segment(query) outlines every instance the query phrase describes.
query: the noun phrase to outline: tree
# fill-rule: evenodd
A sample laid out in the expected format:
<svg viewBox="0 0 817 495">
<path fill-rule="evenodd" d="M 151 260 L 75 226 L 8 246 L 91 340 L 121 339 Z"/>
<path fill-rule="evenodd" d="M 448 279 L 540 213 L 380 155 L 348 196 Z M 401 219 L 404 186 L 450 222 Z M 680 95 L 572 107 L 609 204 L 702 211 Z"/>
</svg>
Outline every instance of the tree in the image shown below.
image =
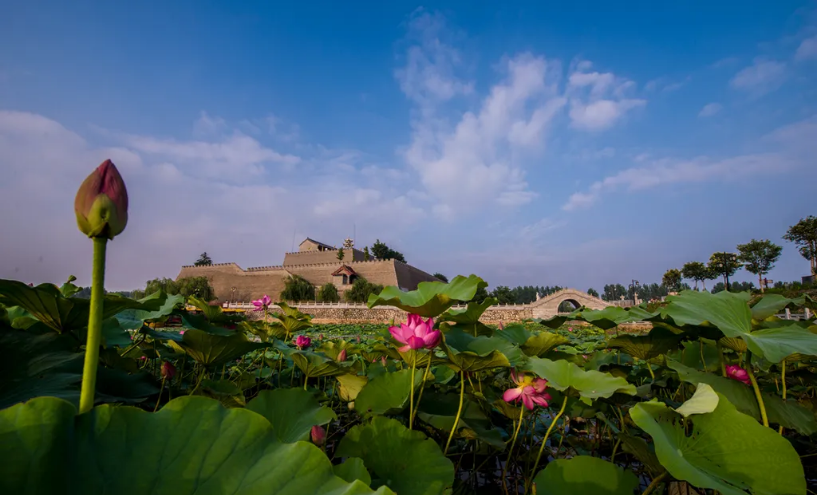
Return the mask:
<svg viewBox="0 0 817 495">
<path fill-rule="evenodd" d="M 363 303 L 367 302 L 371 294 L 378 294 L 383 290 L 383 286 L 381 285 L 369 283 L 365 278 L 358 277 L 353 283 L 351 288 L 345 292 L 345 299 L 350 302 Z"/>
<path fill-rule="evenodd" d="M 402 253 L 396 251 L 390 248 L 384 243 L 383 244 L 378 238 L 372 247 L 371 252 L 378 260 L 385 260 L 394 259 L 406 263 L 406 261 Z"/>
<path fill-rule="evenodd" d="M 304 301 L 311 301 L 315 300 L 315 288 L 312 284 L 302 277 L 298 275 L 293 275 L 284 280 L 285 288 L 280 294 L 280 298 L 285 301 L 293 301 L 297 302 Z"/>
<path fill-rule="evenodd" d="M 369 261 L 371 257 L 371 256 L 368 245 L 367 247 L 366 245 L 363 250 L 364 261 Z"/>
<path fill-rule="evenodd" d="M 703 282 L 703 287 L 705 291 L 705 280 L 707 280 L 709 275 L 707 267 L 704 263 L 693 261 L 694 262 L 689 262 L 683 265 L 681 272 L 684 278 L 695 281 L 695 290 L 698 290 L 698 281 Z"/>
<path fill-rule="evenodd" d="M 589 288 L 587 291 L 587 294 L 593 297 L 599 298 L 599 293 L 594 289 L 593 288 Z"/>
<path fill-rule="evenodd" d="M 498 286 L 491 292 L 490 296 L 496 298 L 499 304 L 511 304 L 515 302 L 513 294 L 510 288 L 506 286 Z"/>
<path fill-rule="evenodd" d="M 213 265 L 212 260 L 206 252 L 203 252 L 200 256 L 198 260 L 194 263 L 194 266 L 208 266 Z"/>
<path fill-rule="evenodd" d="M 213 288 L 208 278 L 203 276 L 197 277 L 187 277 L 179 279 L 176 283 L 178 293 L 184 296 L 185 298 L 193 296 L 208 302 L 216 299 L 217 297 Z"/>
<path fill-rule="evenodd" d="M 813 216 L 802 219 L 796 224 L 790 227 L 783 239 L 793 243 L 797 246 L 800 253 L 804 258 L 810 261 L 811 270 L 812 276 L 817 276 L 817 217 Z"/>
<path fill-rule="evenodd" d="M 474 297 L 470 300 L 477 303 L 481 303 L 486 299 L 490 296 L 489 295 L 485 287 L 479 286 L 476 291 Z"/>
<path fill-rule="evenodd" d="M 723 277 L 726 290 L 729 291 L 730 289 L 729 277 L 733 276 L 742 265 L 738 260 L 737 254 L 725 252 L 716 252 L 711 255 L 708 266 L 709 270 L 716 274 Z"/>
<path fill-rule="evenodd" d="M 666 286 L 668 290 L 672 291 L 674 292 L 678 290 L 682 278 L 682 274 L 680 270 L 676 269 L 670 269 L 663 275 L 662 280 L 662 284 Z"/>
<path fill-rule="evenodd" d="M 602 295 L 602 299 L 606 301 L 617 301 L 621 299 L 621 296 L 626 296 L 628 292 L 626 288 L 621 284 L 608 284 L 604 286 Z"/>
<path fill-rule="evenodd" d="M 744 264 L 744 268 L 751 273 L 758 275 L 759 285 L 762 293 L 764 290 L 763 275 L 768 273 L 772 268 L 781 255 L 782 247 L 775 244 L 768 240 L 757 240 L 753 239 L 749 243 L 736 246 L 739 252 L 738 260 Z"/>
<path fill-rule="evenodd" d="M 176 281 L 168 278 L 157 278 L 147 282 L 146 287 L 144 291 L 144 295 L 147 296 L 157 292 L 162 291 L 169 295 L 175 295 L 179 293 L 179 286 Z"/>
<path fill-rule="evenodd" d="M 342 247 L 337 251 L 337 258 L 340 262 L 341 261 L 343 260 L 345 255 L 344 250 Z"/>
<path fill-rule="evenodd" d="M 442 281 L 443 282 L 447 283 L 449 282 L 448 278 L 444 275 L 438 272 L 436 273 L 434 273 L 433 276 L 434 277 Z"/>
<path fill-rule="evenodd" d="M 333 283 L 327 283 L 320 288 L 318 295 L 318 299 L 322 302 L 328 302 L 330 303 L 339 302 L 340 300 L 339 294 L 336 287 Z"/>
</svg>

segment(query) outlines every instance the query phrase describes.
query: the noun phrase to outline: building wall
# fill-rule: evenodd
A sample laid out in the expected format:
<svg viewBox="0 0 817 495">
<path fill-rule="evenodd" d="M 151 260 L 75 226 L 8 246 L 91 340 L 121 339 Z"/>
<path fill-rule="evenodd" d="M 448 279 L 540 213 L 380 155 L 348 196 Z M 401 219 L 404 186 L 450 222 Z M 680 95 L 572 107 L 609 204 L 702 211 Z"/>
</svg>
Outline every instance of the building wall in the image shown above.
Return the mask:
<svg viewBox="0 0 817 495">
<path fill-rule="evenodd" d="M 440 281 L 429 274 L 410 265 L 397 261 L 393 261 L 396 274 L 398 287 L 402 289 L 414 290 L 420 282 L 427 282 Z"/>
<path fill-rule="evenodd" d="M 284 259 L 283 266 L 305 265 L 325 263 L 338 263 L 337 255 L 337 251 L 303 251 L 301 252 L 286 253 Z M 364 253 L 354 248 L 351 253 L 344 249 L 344 262 L 359 261 L 364 261 Z"/>
</svg>

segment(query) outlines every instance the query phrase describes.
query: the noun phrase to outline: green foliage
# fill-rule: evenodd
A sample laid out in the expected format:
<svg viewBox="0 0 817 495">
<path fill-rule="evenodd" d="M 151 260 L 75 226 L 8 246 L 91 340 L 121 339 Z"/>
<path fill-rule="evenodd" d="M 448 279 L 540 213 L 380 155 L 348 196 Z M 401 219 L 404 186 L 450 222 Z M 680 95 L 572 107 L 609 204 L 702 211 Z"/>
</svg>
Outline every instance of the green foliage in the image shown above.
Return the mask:
<svg viewBox="0 0 817 495">
<path fill-rule="evenodd" d="M 367 302 L 371 296 L 378 294 L 383 290 L 383 286 L 378 284 L 372 284 L 362 277 L 357 277 L 353 283 L 351 288 L 344 293 L 345 297 L 348 302 L 363 303 Z"/>
<path fill-rule="evenodd" d="M 709 261 L 708 268 L 711 272 L 723 277 L 725 286 L 729 291 L 729 277 L 733 276 L 742 266 L 738 259 L 737 255 L 733 253 L 723 252 L 717 252 L 712 254 Z"/>
<path fill-rule="evenodd" d="M 333 283 L 330 282 L 322 286 L 319 291 L 318 296 L 318 300 L 322 302 L 332 303 L 340 301 L 340 297 L 336 287 Z"/>
<path fill-rule="evenodd" d="M 247 404 L 247 408 L 263 416 L 269 421 L 278 440 L 285 443 L 291 443 L 308 439 L 311 428 L 316 425 L 324 425 L 337 418 L 332 409 L 320 405 L 316 399 L 307 391 L 295 388 L 288 389 L 265 390 Z"/>
<path fill-rule="evenodd" d="M 438 272 L 437 272 L 433 274 L 433 278 L 434 277 L 443 282 L 447 283 L 449 282 L 448 278 L 444 275 Z"/>
<path fill-rule="evenodd" d="M 384 243 L 377 239 L 375 243 L 372 246 L 371 253 L 379 260 L 387 260 L 394 259 L 401 262 L 406 263 L 406 261 L 403 254 L 390 248 Z"/>
<path fill-rule="evenodd" d="M 545 469 L 539 472 L 534 481 L 537 488 L 536 493 L 544 495 L 631 495 L 638 485 L 638 479 L 631 471 L 626 471 L 612 463 L 595 457 L 582 455 L 567 459 L 559 459 L 549 463 Z"/>
<path fill-rule="evenodd" d="M 594 289 L 593 288 L 589 288 L 587 291 L 587 294 L 593 297 L 595 297 L 599 298 L 600 296 L 598 292 Z"/>
<path fill-rule="evenodd" d="M 316 297 L 315 288 L 312 284 L 302 277 L 298 275 L 291 275 L 284 280 L 285 287 L 280 296 L 280 300 L 297 302 L 306 301 L 314 301 Z"/>
<path fill-rule="evenodd" d="M 500 304 L 513 304 L 515 300 L 512 293 L 510 288 L 506 286 L 498 286 L 489 294 Z"/>
<path fill-rule="evenodd" d="M 817 276 L 817 217 L 813 216 L 808 216 L 789 228 L 783 239 L 793 243 L 797 246 L 800 253 L 804 258 L 810 261 L 812 275 Z"/>
<path fill-rule="evenodd" d="M 367 247 L 366 245 L 363 250 L 364 260 L 365 261 L 370 261 L 371 257 L 371 256 L 368 245 Z"/>
<path fill-rule="evenodd" d="M 342 247 L 337 250 L 337 258 L 340 262 L 341 261 L 343 260 L 345 255 L 343 247 Z"/>
<path fill-rule="evenodd" d="M 395 306 L 409 312 L 426 317 L 434 317 L 438 316 L 457 302 L 466 302 L 471 300 L 479 287 L 486 287 L 487 283 L 475 275 L 470 275 L 469 277 L 457 276 L 450 283 L 432 282 L 420 282 L 416 290 L 405 292 L 396 287 L 391 286 L 386 288 L 378 295 L 372 294 L 367 301 L 370 308 L 382 305 Z"/>
<path fill-rule="evenodd" d="M 203 276 L 197 277 L 185 277 L 175 281 L 167 278 L 155 279 L 148 281 L 145 290 L 140 292 L 145 297 L 158 292 L 163 292 L 169 295 L 181 295 L 186 298 L 191 296 L 196 297 L 205 301 L 211 301 L 217 298 L 208 278 Z"/>
<path fill-rule="evenodd" d="M 759 285 L 762 289 L 762 283 L 763 275 L 768 273 L 772 269 L 782 253 L 782 247 L 775 244 L 768 240 L 756 240 L 754 239 L 746 244 L 738 245 L 737 248 L 739 252 L 738 261 L 743 263 L 745 269 L 749 272 L 758 275 L 760 281 Z"/>
<path fill-rule="evenodd" d="M 705 290 L 705 281 L 714 278 L 712 273 L 704 263 L 693 261 L 684 264 L 681 270 L 682 276 L 687 279 L 695 281 L 695 288 L 698 289 L 698 282 L 702 282 Z"/>
<path fill-rule="evenodd" d="M 662 284 L 672 291 L 677 291 L 680 285 L 682 277 L 681 271 L 677 269 L 670 269 L 663 275 L 662 280 Z"/>
<path fill-rule="evenodd" d="M 213 264 L 211 259 L 207 252 L 203 252 L 198 259 L 194 264 L 194 266 L 210 266 Z"/>
</svg>

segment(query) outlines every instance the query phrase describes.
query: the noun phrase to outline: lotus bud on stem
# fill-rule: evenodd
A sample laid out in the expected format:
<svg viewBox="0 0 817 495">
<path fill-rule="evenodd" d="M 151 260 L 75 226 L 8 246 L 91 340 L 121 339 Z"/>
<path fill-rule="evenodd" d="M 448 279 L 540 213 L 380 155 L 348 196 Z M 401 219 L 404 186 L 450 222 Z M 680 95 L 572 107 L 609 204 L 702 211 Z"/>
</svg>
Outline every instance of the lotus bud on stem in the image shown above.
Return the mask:
<svg viewBox="0 0 817 495">
<path fill-rule="evenodd" d="M 79 413 L 84 413 L 93 409 L 101 334 L 106 251 L 107 241 L 112 239 L 126 228 L 128 216 L 128 197 L 124 181 L 115 166 L 110 160 L 106 160 L 86 178 L 77 192 L 75 200 L 75 214 L 79 230 L 94 241 L 90 306 L 85 357 L 79 407 Z"/>
</svg>

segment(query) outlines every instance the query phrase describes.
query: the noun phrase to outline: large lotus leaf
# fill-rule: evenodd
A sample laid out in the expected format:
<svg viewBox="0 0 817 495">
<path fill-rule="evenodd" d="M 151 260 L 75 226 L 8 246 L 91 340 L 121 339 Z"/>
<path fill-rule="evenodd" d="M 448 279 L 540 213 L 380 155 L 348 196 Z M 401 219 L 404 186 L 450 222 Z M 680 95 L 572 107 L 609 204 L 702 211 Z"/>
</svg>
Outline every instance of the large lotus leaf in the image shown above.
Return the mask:
<svg viewBox="0 0 817 495">
<path fill-rule="evenodd" d="M 19 329 L 27 329 L 40 321 L 23 308 L 19 306 L 12 306 L 5 309 L 6 313 L 6 317 L 12 328 Z"/>
<path fill-rule="evenodd" d="M 131 335 L 121 327 L 118 318 L 112 317 L 102 321 L 102 331 L 103 343 L 105 347 L 113 347 L 111 346 L 126 347 L 132 343 Z"/>
<path fill-rule="evenodd" d="M 237 332 L 218 325 L 214 325 L 202 314 L 197 314 L 185 311 L 180 313 L 183 325 L 187 329 L 197 329 L 214 335 L 231 336 Z"/>
<path fill-rule="evenodd" d="M 547 380 L 548 386 L 563 391 L 570 388 L 576 391 L 583 397 L 587 399 L 593 399 L 601 397 L 609 397 L 618 392 L 632 395 L 636 395 L 636 388 L 621 377 L 615 377 L 610 374 L 593 370 L 587 371 L 570 362 L 564 360 L 552 361 L 544 358 L 530 357 L 524 368 Z"/>
<path fill-rule="evenodd" d="M 658 327 L 660 328 L 654 328 L 646 335 L 637 336 L 635 335 L 619 335 L 608 342 L 608 348 L 617 348 L 634 357 L 646 361 L 667 353 L 678 348 L 684 335 L 678 335 L 667 329 Z"/>
<path fill-rule="evenodd" d="M 692 325 L 697 326 L 709 324 L 716 327 L 729 337 L 737 337 L 747 333 L 751 330 L 751 312 L 748 305 L 749 297 L 748 293 L 735 293 L 724 291 L 713 294 L 708 292 L 684 291 L 676 296 L 670 296 L 666 299 L 670 302 L 659 311 L 662 318 L 670 318 L 676 325 Z"/>
<path fill-rule="evenodd" d="M 19 305 L 50 328 L 60 333 L 87 326 L 88 313 L 87 308 L 87 300 L 67 298 L 62 295 L 57 287 L 51 284 L 41 284 L 35 287 L 31 287 L 19 281 L 0 279 L 0 303 L 10 307 Z M 85 306 L 85 311 L 79 308 L 75 308 L 75 304 Z"/>
<path fill-rule="evenodd" d="M 716 371 L 720 371 L 720 362 L 719 353 L 716 345 L 712 344 L 711 341 L 698 340 L 694 341 L 686 341 L 682 342 L 682 349 L 667 354 L 667 357 L 681 362 L 686 366 L 701 370 Z M 736 338 L 735 340 L 745 344 L 742 339 Z"/>
<path fill-rule="evenodd" d="M 372 308 L 378 306 L 392 306 L 397 307 L 405 311 L 425 317 L 437 317 L 459 301 L 470 301 L 478 289 L 487 287 L 487 283 L 475 275 L 470 275 L 469 277 L 457 276 L 450 283 L 434 282 L 419 282 L 417 290 L 405 292 L 395 286 L 386 287 L 380 294 L 370 294 L 367 307 Z"/>
<path fill-rule="evenodd" d="M 360 376 L 352 374 L 345 374 L 336 376 L 339 385 L 338 389 L 338 393 L 341 399 L 348 402 L 356 400 L 357 397 L 361 390 L 365 387 L 369 380 L 367 376 Z"/>
<path fill-rule="evenodd" d="M 534 480 L 537 494 L 548 495 L 631 495 L 640 482 L 633 472 L 624 470 L 620 467 L 612 463 L 595 457 L 581 455 L 568 459 L 558 459 L 547 464 L 546 468 L 538 473 Z"/>
<path fill-rule="evenodd" d="M 145 371 L 129 374 L 122 370 L 99 367 L 98 372 L 95 399 L 97 403 L 121 403 L 134 404 L 142 402 L 151 396 L 159 393 L 160 389 L 153 375 Z"/>
<path fill-rule="evenodd" d="M 193 396 L 174 399 L 155 414 L 131 407 L 101 406 L 86 414 L 78 415 L 70 403 L 51 397 L 41 398 L 0 411 L 0 458 L 0 493 L 53 494 L 114 493 L 124 495 L 214 495 L 226 493 L 249 495 L 272 493 L 279 495 L 300 495 L 310 493 L 352 495 L 373 493 L 361 481 L 349 483 L 334 475 L 331 463 L 317 447 L 304 442 L 285 444 L 278 441 L 268 421 L 256 413 L 242 409 L 226 409 L 214 400 Z M 139 466 L 139 469 L 125 469 L 124 466 Z M 392 492 L 380 489 L 380 495 Z"/>
<path fill-rule="evenodd" d="M 442 345 L 448 356 L 453 366 L 460 370 L 473 372 L 498 367 L 518 366 L 525 362 L 526 357 L 518 347 L 509 341 L 500 337 L 488 337 L 484 336 L 474 337 L 456 329 L 444 333 Z"/>
<path fill-rule="evenodd" d="M 792 324 L 785 327 L 763 329 L 742 335 L 750 350 L 755 354 L 763 357 L 768 361 L 775 364 L 795 354 L 817 356 L 817 335 L 797 324 Z"/>
<path fill-rule="evenodd" d="M 735 380 L 708 373 L 704 373 L 672 360 L 668 360 L 667 365 L 678 373 L 680 379 L 694 385 L 705 383 L 709 385 L 718 393 L 724 396 L 742 413 L 752 416 L 757 420 L 761 419 L 759 408 L 755 395 L 751 387 Z M 763 393 L 762 395 L 770 423 L 781 425 L 788 429 L 793 429 L 804 435 L 810 435 L 817 432 L 817 422 L 812 412 L 801 406 L 794 400 L 783 401 L 780 397 Z"/>
<path fill-rule="evenodd" d="M 719 397 L 712 387 L 705 383 L 699 383 L 693 396 L 679 407 L 674 410 L 686 418 L 692 415 L 710 413 L 714 411 L 718 405 Z"/>
<path fill-rule="evenodd" d="M 653 438 L 657 455 L 661 463 L 675 479 L 687 481 L 696 487 L 714 489 L 725 495 L 745 495 L 746 489 L 757 495 L 806 495 L 806 485 L 804 471 L 798 455 L 789 441 L 770 428 L 764 427 L 751 417 L 739 412 L 726 397 L 720 395 L 717 408 L 711 413 L 694 416 L 690 435 L 685 432 L 687 428 L 679 415 L 662 403 L 655 401 L 637 404 L 629 412 L 635 423 Z"/>
<path fill-rule="evenodd" d="M 751 312 L 752 318 L 759 321 L 775 315 L 787 307 L 794 306 L 802 306 L 805 301 L 805 297 L 801 297 L 794 299 L 787 298 L 779 294 L 766 294 L 756 304 L 751 307 Z"/>
<path fill-rule="evenodd" d="M 158 319 L 171 314 L 176 306 L 184 302 L 184 296 L 180 295 L 167 295 L 162 291 L 158 291 L 147 296 L 137 301 L 147 307 L 147 309 L 127 309 L 116 314 L 116 318 L 119 322 L 121 327 L 126 330 L 137 330 L 141 328 L 145 321 Z"/>
<path fill-rule="evenodd" d="M 250 401 L 247 408 L 265 417 L 270 422 L 277 437 L 281 442 L 292 443 L 301 440 L 307 440 L 312 426 L 326 424 L 337 417 L 332 409 L 320 405 L 310 392 L 297 388 L 286 389 L 264 390 L 259 393 L 257 397 Z"/>
<path fill-rule="evenodd" d="M 72 337 L 55 333 L 41 324 L 37 325 L 42 328 L 42 332 L 14 330 L 0 331 L 0 366 L 0 409 L 39 396 L 54 396 L 74 401 L 78 401 L 84 353 L 74 351 L 77 343 Z"/>
<path fill-rule="evenodd" d="M 207 302 L 194 296 L 189 296 L 187 299 L 188 304 L 200 310 L 204 316 L 208 321 L 216 323 L 224 320 L 224 316 L 222 308 L 217 305 L 211 305 Z"/>
<path fill-rule="evenodd" d="M 521 348 L 526 355 L 540 357 L 542 356 L 557 346 L 568 342 L 568 339 L 558 334 L 550 332 L 539 332 L 530 336 L 524 343 Z"/>
<path fill-rule="evenodd" d="M 185 330 L 182 341 L 175 344 L 181 348 L 197 362 L 206 366 L 217 366 L 222 365 L 247 353 L 257 349 L 269 347 L 269 344 L 252 342 L 243 334 L 238 333 L 228 336 L 216 335 L 197 329 Z"/>
<path fill-rule="evenodd" d="M 621 446 L 623 451 L 632 454 L 640 462 L 644 465 L 649 473 L 653 478 L 666 471 L 659 461 L 655 453 L 654 447 L 652 443 L 648 443 L 644 438 L 631 434 L 626 431 L 622 431 L 618 435 L 619 440 L 621 440 Z"/>
<path fill-rule="evenodd" d="M 396 414 L 407 408 L 410 396 L 411 370 L 405 369 L 400 371 L 387 373 L 370 380 L 359 393 L 355 401 L 355 409 L 362 414 L 367 413 L 377 415 Z M 416 390 L 422 380 L 423 370 L 415 370 L 413 383 Z"/>
<path fill-rule="evenodd" d="M 349 482 L 353 482 L 355 480 L 359 480 L 367 485 L 371 485 L 371 477 L 366 468 L 362 459 L 355 457 L 348 457 L 343 463 L 333 466 L 335 475 Z"/>
<path fill-rule="evenodd" d="M 308 377 L 312 378 L 324 376 L 334 376 L 349 373 L 350 370 L 346 367 L 319 354 L 304 350 L 290 352 L 289 356 L 302 372 Z"/>
<path fill-rule="evenodd" d="M 454 467 L 451 461 L 445 457 L 437 443 L 420 432 L 410 430 L 394 419 L 377 416 L 369 424 L 356 426 L 350 429 L 341 441 L 335 455 L 339 457 L 357 457 L 362 459 L 373 476 L 372 486 L 387 486 L 400 495 L 436 495 L 450 492 L 454 481 Z"/>
<path fill-rule="evenodd" d="M 310 321 L 302 318 L 297 318 L 287 314 L 276 314 L 269 326 L 270 333 L 276 337 L 285 340 L 291 338 L 297 333 L 302 332 L 310 328 L 312 325 Z"/>
<path fill-rule="evenodd" d="M 446 432 L 450 432 L 454 425 L 459 406 L 459 393 L 444 394 L 426 391 L 418 408 L 417 418 L 430 425 Z M 479 404 L 469 399 L 466 399 L 457 425 L 458 431 L 462 430 L 461 435 L 471 439 L 478 439 L 500 449 L 505 447 L 500 430 L 493 426 L 480 408 Z"/>
<path fill-rule="evenodd" d="M 77 278 L 73 275 L 71 275 L 66 283 L 59 287 L 60 293 L 65 297 L 72 297 L 83 289 L 72 283 Z"/>
<path fill-rule="evenodd" d="M 480 321 L 482 314 L 493 305 L 498 303 L 497 299 L 490 297 L 480 303 L 472 301 L 467 304 L 466 308 L 460 309 L 450 309 L 444 313 L 439 318 L 439 322 L 448 322 L 457 328 L 469 334 L 476 336 L 481 335 L 490 336 L 494 333 L 492 329 Z"/>
<path fill-rule="evenodd" d="M 531 336 L 531 332 L 526 329 L 524 325 L 520 324 L 510 324 L 498 330 L 494 333 L 494 336 L 503 338 L 516 345 L 521 346 L 526 343 Z"/>
<path fill-rule="evenodd" d="M 283 314 L 294 318 L 304 320 L 308 322 L 311 321 L 312 317 L 311 315 L 303 313 L 296 308 L 290 307 L 284 302 L 279 302 L 275 304 L 282 310 Z M 279 317 L 278 314 L 274 314 L 273 317 Z"/>
</svg>

